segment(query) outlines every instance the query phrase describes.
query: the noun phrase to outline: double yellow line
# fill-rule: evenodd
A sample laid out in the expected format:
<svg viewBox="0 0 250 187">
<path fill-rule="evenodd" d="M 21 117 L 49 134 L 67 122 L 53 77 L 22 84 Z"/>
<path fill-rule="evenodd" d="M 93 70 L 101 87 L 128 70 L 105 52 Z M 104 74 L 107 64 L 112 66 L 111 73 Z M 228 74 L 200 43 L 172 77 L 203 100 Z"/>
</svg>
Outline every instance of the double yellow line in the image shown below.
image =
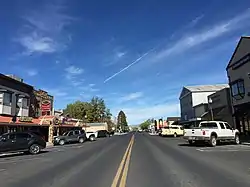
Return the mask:
<svg viewBox="0 0 250 187">
<path fill-rule="evenodd" d="M 131 138 L 127 148 L 120 164 L 118 169 L 116 173 L 116 175 L 111 186 L 112 187 L 117 187 L 118 185 L 119 180 L 120 178 L 120 182 L 119 187 L 124 187 L 126 186 L 126 182 L 129 166 L 131 156 L 132 148 L 134 141 L 134 134 Z"/>
</svg>

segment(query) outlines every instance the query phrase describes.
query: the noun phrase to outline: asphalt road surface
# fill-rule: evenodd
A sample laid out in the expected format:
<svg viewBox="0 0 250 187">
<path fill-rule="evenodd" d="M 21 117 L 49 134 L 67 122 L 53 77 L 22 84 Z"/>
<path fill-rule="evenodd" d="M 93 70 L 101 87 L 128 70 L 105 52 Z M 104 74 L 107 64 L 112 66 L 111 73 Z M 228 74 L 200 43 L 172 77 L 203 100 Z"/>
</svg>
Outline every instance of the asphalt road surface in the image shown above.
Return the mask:
<svg viewBox="0 0 250 187">
<path fill-rule="evenodd" d="M 4 156 L 0 157 L 0 187 L 78 187 L 82 186 L 87 187 L 178 187 L 250 187 L 250 146 L 223 145 L 213 148 L 201 146 L 202 147 L 190 147 L 180 138 L 164 138 L 143 133 L 128 133 L 130 134 L 101 139 L 95 142 L 87 142 L 83 144 L 78 144 L 52 147 L 47 149 L 44 153 L 37 155 L 20 155 Z"/>
</svg>

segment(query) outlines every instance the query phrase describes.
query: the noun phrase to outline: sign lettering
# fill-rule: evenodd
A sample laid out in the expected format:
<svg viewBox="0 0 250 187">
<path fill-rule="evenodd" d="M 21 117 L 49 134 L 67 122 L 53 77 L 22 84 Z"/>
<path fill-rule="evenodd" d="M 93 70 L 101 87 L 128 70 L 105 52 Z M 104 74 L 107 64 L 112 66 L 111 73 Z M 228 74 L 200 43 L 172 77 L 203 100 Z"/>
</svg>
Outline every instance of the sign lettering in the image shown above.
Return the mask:
<svg viewBox="0 0 250 187">
<path fill-rule="evenodd" d="M 34 118 L 30 117 L 22 116 L 23 117 L 19 117 L 19 122 L 30 122 L 31 123 L 33 119 Z"/>
</svg>

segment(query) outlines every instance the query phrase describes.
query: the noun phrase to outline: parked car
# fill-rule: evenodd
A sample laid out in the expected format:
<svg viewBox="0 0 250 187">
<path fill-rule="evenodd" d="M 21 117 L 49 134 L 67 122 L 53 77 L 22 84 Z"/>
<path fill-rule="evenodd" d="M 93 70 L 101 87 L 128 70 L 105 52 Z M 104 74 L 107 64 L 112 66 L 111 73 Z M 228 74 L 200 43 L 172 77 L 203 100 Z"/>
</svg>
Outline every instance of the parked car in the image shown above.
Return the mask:
<svg viewBox="0 0 250 187">
<path fill-rule="evenodd" d="M 64 135 L 60 136 L 55 136 L 53 142 L 54 145 L 64 145 L 66 143 L 74 143 L 78 142 L 81 143 L 85 142 L 87 138 L 86 139 L 86 134 L 84 130 L 70 130 L 72 131 L 68 131 L 62 134 Z"/>
<path fill-rule="evenodd" d="M 178 125 L 169 125 L 171 126 L 164 127 L 159 130 L 159 135 L 162 136 L 172 136 L 176 137 L 179 136 L 183 136 L 184 133 L 183 128 L 182 126 Z"/>
<path fill-rule="evenodd" d="M 95 141 L 98 136 L 98 132 L 86 132 L 86 136 L 87 140 L 91 141 Z"/>
<path fill-rule="evenodd" d="M 199 126 L 194 128 L 188 129 L 184 129 L 184 139 L 188 140 L 189 144 L 192 144 L 197 142 L 201 142 L 205 143 L 208 142 L 211 146 L 215 147 L 220 140 L 220 142 L 225 141 L 230 141 L 235 143 L 238 144 L 240 143 L 239 132 L 238 130 L 231 127 L 227 122 L 219 121 L 204 121 L 200 122 Z"/>
<path fill-rule="evenodd" d="M 31 154 L 39 154 L 42 149 L 46 148 L 46 141 L 39 136 L 31 132 L 14 132 L 12 133 L 6 133 L 0 136 L 0 153 L 13 152 L 28 152 Z"/>
<path fill-rule="evenodd" d="M 97 131 L 98 135 L 97 136 L 98 138 L 109 137 L 110 137 L 110 135 L 108 131 L 106 130 L 101 130 Z"/>
</svg>

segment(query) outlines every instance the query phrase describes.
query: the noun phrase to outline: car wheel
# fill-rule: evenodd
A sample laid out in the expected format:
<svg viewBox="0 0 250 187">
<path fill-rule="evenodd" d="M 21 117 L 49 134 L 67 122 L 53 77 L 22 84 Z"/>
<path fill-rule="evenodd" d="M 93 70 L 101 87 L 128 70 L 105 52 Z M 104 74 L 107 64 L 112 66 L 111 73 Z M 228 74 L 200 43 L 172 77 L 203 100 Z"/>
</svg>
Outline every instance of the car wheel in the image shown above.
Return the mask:
<svg viewBox="0 0 250 187">
<path fill-rule="evenodd" d="M 210 144 L 213 148 L 214 147 L 217 145 L 217 138 L 215 136 L 211 136 L 210 140 Z"/>
<path fill-rule="evenodd" d="M 188 140 L 188 143 L 191 145 L 195 144 L 194 143 L 192 140 Z"/>
<path fill-rule="evenodd" d="M 64 140 L 60 140 L 59 143 L 59 145 L 64 145 L 65 143 L 65 141 Z"/>
<path fill-rule="evenodd" d="M 79 138 L 79 143 L 83 143 L 84 141 L 84 139 L 83 138 Z"/>
<path fill-rule="evenodd" d="M 236 145 L 240 144 L 240 138 L 238 134 L 236 134 L 235 137 L 235 144 L 238 144 Z"/>
<path fill-rule="evenodd" d="M 35 144 L 34 144 L 30 146 L 29 151 L 30 154 L 38 154 L 40 151 L 41 150 L 39 145 Z"/>
<path fill-rule="evenodd" d="M 175 139 L 177 136 L 177 134 L 175 132 L 174 135 Z"/>
<path fill-rule="evenodd" d="M 94 141 L 95 139 L 95 138 L 92 134 L 89 138 L 90 141 Z"/>
</svg>

